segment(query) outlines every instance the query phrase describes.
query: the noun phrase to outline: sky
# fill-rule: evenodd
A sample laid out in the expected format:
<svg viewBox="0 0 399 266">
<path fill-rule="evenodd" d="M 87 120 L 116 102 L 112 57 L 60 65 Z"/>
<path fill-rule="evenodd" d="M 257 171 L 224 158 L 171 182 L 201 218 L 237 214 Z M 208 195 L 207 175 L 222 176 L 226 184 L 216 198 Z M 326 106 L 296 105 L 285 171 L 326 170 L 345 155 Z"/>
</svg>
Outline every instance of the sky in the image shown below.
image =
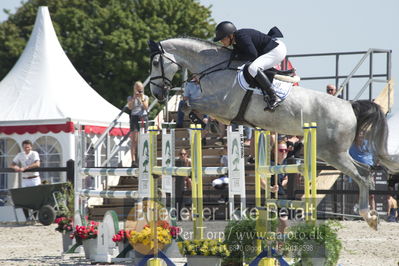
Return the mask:
<svg viewBox="0 0 399 266">
<path fill-rule="evenodd" d="M 287 46 L 289 55 L 299 54 L 366 51 L 370 48 L 374 48 L 392 50 L 392 78 L 399 83 L 399 32 L 396 28 L 399 24 L 399 0 L 336 0 L 332 1 L 316 0 L 286 1 L 244 0 L 198 0 L 205 6 L 212 6 L 212 16 L 217 23 L 226 20 L 232 21 L 238 28 L 254 28 L 267 33 L 271 27 L 278 26 L 284 35 L 284 41 Z M 306 77 L 318 75 L 335 75 L 335 62 L 334 57 L 292 58 L 292 62 L 299 76 Z M 341 56 L 339 66 L 341 75 L 348 75 L 362 57 L 358 56 Z M 6 8 L 14 12 L 22 0 L 0 0 L 0 21 L 4 21 L 7 17 L 2 10 Z M 373 57 L 374 66 L 373 73 L 386 73 L 386 56 L 380 54 Z M 329 83 L 335 83 L 334 79 L 321 81 L 304 81 L 299 85 L 317 90 L 325 91 L 325 86 Z M 366 83 L 367 79 L 359 79 L 350 82 L 351 97 L 357 94 L 360 88 Z M 356 74 L 368 74 L 369 63 L 367 59 Z M 376 97 L 384 85 L 375 83 L 373 97 Z M 399 93 L 396 93 L 395 98 L 396 103 L 393 108 L 394 112 L 399 111 Z M 363 94 L 361 98 L 368 98 L 368 92 Z M 342 83 L 344 79 L 340 79 L 338 84 Z"/>
</svg>

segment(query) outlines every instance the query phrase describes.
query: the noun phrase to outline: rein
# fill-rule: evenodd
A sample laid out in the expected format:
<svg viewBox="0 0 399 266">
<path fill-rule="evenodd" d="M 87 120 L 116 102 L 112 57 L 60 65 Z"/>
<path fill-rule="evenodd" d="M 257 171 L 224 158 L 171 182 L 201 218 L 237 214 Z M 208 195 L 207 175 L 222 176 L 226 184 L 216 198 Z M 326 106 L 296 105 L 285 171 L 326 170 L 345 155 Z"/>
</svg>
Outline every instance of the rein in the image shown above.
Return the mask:
<svg viewBox="0 0 399 266">
<path fill-rule="evenodd" d="M 199 76 L 199 80 L 200 80 L 207 75 L 220 71 L 227 70 L 232 70 L 236 71 L 239 69 L 237 68 L 233 68 L 229 66 L 231 61 L 231 59 L 230 59 L 223 61 L 204 70 L 198 73 L 194 73 Z M 228 62 L 227 66 L 225 67 L 212 70 L 211 69 L 215 68 L 216 67 L 225 63 Z M 210 69 L 211 71 L 209 71 Z"/>
</svg>

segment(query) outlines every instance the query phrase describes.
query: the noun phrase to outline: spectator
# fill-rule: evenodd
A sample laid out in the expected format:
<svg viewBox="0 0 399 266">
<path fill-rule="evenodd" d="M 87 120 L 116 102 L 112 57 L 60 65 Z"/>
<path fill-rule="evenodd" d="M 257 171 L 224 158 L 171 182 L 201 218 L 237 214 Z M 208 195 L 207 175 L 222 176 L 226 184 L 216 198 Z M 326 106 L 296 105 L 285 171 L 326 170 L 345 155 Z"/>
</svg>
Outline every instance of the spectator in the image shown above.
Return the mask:
<svg viewBox="0 0 399 266">
<path fill-rule="evenodd" d="M 188 152 L 184 148 L 180 150 L 179 157 L 176 161 L 175 164 L 176 167 L 191 167 L 191 160 L 188 155 Z M 184 189 L 192 190 L 191 189 L 191 179 L 188 177 L 184 177 Z"/>
<path fill-rule="evenodd" d="M 391 196 L 393 195 L 388 194 L 387 202 L 388 204 L 388 209 L 387 214 L 388 216 L 387 221 L 390 222 L 397 222 L 398 220 L 398 208 L 397 201 Z"/>
<path fill-rule="evenodd" d="M 11 166 L 16 172 L 21 172 L 21 176 L 22 180 L 21 183 L 22 187 L 36 186 L 41 184 L 41 180 L 38 172 L 25 172 L 26 170 L 40 167 L 40 158 L 38 152 L 32 150 L 33 146 L 31 140 L 24 140 L 22 143 L 23 149 L 24 151 L 17 154 L 13 160 Z"/>
<path fill-rule="evenodd" d="M 279 141 L 278 146 L 278 153 L 277 164 L 279 165 L 283 165 L 287 164 L 286 162 L 288 151 L 287 145 L 285 141 Z M 285 196 L 285 193 L 284 188 L 287 186 L 288 178 L 286 174 L 279 174 L 278 177 L 278 182 L 277 186 L 279 186 L 278 194 L 282 196 Z M 274 178 L 272 178 L 272 186 L 275 186 L 274 182 Z"/>
<path fill-rule="evenodd" d="M 175 201 L 176 205 L 177 213 L 180 213 L 180 208 L 184 207 L 184 199 L 183 195 L 185 190 L 191 189 L 191 179 L 188 177 L 175 176 L 175 193 L 176 197 Z M 179 153 L 179 157 L 175 162 L 175 166 L 178 167 L 190 167 L 191 165 L 191 160 L 188 156 L 188 154 L 187 150 L 183 148 L 184 149 L 181 149 Z M 179 219 L 181 218 L 179 215 Z"/>
<path fill-rule="evenodd" d="M 330 84 L 329 83 L 326 87 L 326 92 L 331 95 L 334 96 L 335 96 L 335 95 L 337 91 L 336 87 L 334 85 Z"/>
<path fill-rule="evenodd" d="M 22 145 L 24 151 L 17 154 L 14 158 L 10 167 L 14 169 L 16 172 L 20 172 L 22 180 L 21 181 L 21 187 L 28 187 L 37 186 L 41 184 L 41 179 L 38 172 L 25 172 L 26 170 L 40 167 L 40 158 L 38 152 L 32 150 L 33 146 L 31 140 L 23 140 Z M 32 210 L 26 209 L 28 208 L 23 208 L 23 211 L 27 219 L 30 219 L 32 216 Z"/>
<path fill-rule="evenodd" d="M 148 117 L 149 97 L 144 94 L 144 87 L 142 82 L 138 81 L 134 83 L 133 91 L 133 95 L 128 97 L 128 107 L 131 111 L 130 120 L 130 127 L 131 149 L 132 167 L 137 168 L 138 166 L 136 159 L 136 153 L 138 141 L 138 137 L 140 129 L 140 125 L 146 129 L 148 125 Z"/>
<path fill-rule="evenodd" d="M 190 102 L 201 97 L 201 91 L 198 77 L 194 76 L 193 76 L 191 80 L 187 82 L 184 88 L 183 99 L 183 100 L 179 102 L 178 111 L 177 128 L 181 128 L 183 127 L 184 115 L 184 109 L 190 108 L 191 104 Z M 204 129 L 208 118 L 204 115 L 197 113 L 193 111 L 190 111 L 189 116 L 189 117 L 193 123 L 197 124 L 201 124 Z M 203 120 L 200 118 L 202 116 Z"/>
</svg>

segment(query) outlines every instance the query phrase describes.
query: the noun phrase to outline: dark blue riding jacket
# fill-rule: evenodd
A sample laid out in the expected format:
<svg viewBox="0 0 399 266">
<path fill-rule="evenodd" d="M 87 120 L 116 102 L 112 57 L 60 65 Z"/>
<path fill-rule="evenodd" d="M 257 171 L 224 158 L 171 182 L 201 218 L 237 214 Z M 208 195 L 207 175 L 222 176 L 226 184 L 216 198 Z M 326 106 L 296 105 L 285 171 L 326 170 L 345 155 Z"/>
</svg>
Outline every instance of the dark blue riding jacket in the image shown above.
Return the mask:
<svg viewBox="0 0 399 266">
<path fill-rule="evenodd" d="M 275 40 L 275 38 L 284 37 L 277 27 L 273 27 L 267 35 L 263 33 L 254 29 L 241 29 L 234 32 L 235 44 L 232 46 L 234 47 L 233 54 L 234 52 L 233 58 L 237 60 L 249 61 L 253 61 L 260 56 L 267 53 L 279 45 Z"/>
</svg>

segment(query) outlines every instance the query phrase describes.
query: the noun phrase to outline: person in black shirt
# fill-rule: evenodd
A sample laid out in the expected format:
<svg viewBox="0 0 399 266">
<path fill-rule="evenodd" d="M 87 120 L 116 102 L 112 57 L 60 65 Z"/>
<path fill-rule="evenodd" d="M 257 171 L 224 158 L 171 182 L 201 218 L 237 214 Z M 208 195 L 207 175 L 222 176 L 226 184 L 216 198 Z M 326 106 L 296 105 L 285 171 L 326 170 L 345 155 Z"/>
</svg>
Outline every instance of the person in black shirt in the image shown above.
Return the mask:
<svg viewBox="0 0 399 266">
<path fill-rule="evenodd" d="M 253 61 L 248 68 L 250 74 L 259 84 L 264 95 L 264 99 L 268 106 L 264 109 L 274 110 L 280 102 L 273 89 L 270 81 L 263 71 L 268 69 L 280 63 L 285 58 L 287 51 L 285 44 L 280 40 L 275 39 L 283 37 L 283 35 L 277 27 L 273 27 L 267 35 L 254 29 L 243 29 L 237 30 L 233 23 L 227 21 L 223 21 L 217 25 L 216 30 L 215 42 L 220 41 L 225 47 L 233 45 L 233 59 L 240 60 Z"/>
</svg>

